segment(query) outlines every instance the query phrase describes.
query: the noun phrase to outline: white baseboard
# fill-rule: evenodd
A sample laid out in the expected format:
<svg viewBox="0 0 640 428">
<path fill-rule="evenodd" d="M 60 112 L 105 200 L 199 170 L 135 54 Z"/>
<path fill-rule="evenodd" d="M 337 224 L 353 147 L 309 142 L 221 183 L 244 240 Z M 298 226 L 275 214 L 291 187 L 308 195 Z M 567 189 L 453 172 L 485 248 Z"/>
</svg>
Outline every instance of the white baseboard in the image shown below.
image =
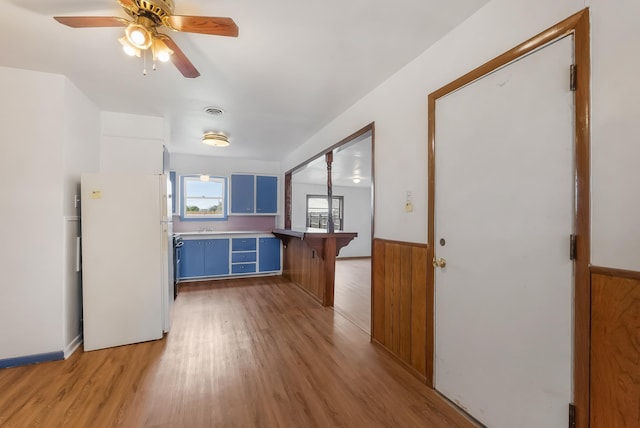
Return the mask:
<svg viewBox="0 0 640 428">
<path fill-rule="evenodd" d="M 64 354 L 64 358 L 66 359 L 70 357 L 77 349 L 83 342 L 83 338 L 82 334 L 79 334 L 79 335 L 75 337 L 71 343 L 65 347 Z"/>
</svg>

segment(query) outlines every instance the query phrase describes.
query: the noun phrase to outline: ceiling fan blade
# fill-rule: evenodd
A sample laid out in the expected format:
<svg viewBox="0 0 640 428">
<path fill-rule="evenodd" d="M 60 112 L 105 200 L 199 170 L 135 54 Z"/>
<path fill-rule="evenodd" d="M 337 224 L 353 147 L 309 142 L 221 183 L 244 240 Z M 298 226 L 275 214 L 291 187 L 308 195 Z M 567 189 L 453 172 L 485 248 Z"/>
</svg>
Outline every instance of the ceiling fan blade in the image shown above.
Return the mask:
<svg viewBox="0 0 640 428">
<path fill-rule="evenodd" d="M 231 18 L 223 17 L 182 16 L 180 15 L 174 15 L 167 18 L 170 27 L 177 31 L 215 35 L 234 37 L 238 37 L 238 27 Z"/>
<path fill-rule="evenodd" d="M 170 37 L 164 34 L 158 34 L 158 37 L 164 42 L 167 47 L 173 51 L 173 55 L 171 55 L 171 59 L 173 63 L 183 76 L 189 78 L 195 78 L 201 75 L 184 53 Z"/>
<path fill-rule="evenodd" d="M 114 17 L 103 17 L 81 16 L 71 16 L 69 17 L 54 17 L 55 20 L 63 24 L 73 28 L 107 27 L 115 27 L 128 25 L 128 21 L 122 18 Z"/>
<path fill-rule="evenodd" d="M 136 10 L 139 8 L 138 7 L 134 1 L 135 0 L 117 0 L 118 3 L 123 7 L 130 10 Z"/>
</svg>

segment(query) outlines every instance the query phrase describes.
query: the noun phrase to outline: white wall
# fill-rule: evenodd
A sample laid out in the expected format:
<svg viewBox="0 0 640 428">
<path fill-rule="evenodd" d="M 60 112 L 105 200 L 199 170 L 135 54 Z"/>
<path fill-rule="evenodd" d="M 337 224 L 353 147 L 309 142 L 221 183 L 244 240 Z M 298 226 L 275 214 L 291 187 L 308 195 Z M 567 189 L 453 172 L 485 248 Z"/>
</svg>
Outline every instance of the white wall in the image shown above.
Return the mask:
<svg viewBox="0 0 640 428">
<path fill-rule="evenodd" d="M 2 272 L 0 308 L 0 359 L 62 350 L 63 339 L 62 318 L 62 235 L 63 189 L 62 182 L 64 131 L 64 77 L 56 75 L 4 68 L 0 68 L 0 115 L 3 119 L 0 129 L 0 144 L 2 148 L 0 159 L 0 210 L 3 220 Z"/>
<path fill-rule="evenodd" d="M 234 173 L 242 173 L 280 175 L 280 162 L 227 158 L 217 156 L 206 156 L 183 154 L 170 154 L 170 169 L 180 174 L 208 174 L 213 175 L 228 176 Z M 221 156 L 224 154 L 224 148 L 212 149 L 215 150 L 221 150 Z"/>
<path fill-rule="evenodd" d="M 412 242 L 425 243 L 427 239 L 427 97 L 431 92 L 587 6 L 591 5 L 592 25 L 592 216 L 593 264 L 635 270 L 640 270 L 640 200 L 636 195 L 636 187 L 640 180 L 640 168 L 634 167 L 640 154 L 640 146 L 636 143 L 640 130 L 640 105 L 637 101 L 640 88 L 635 82 L 640 60 L 640 34 L 635 21 L 640 11 L 639 2 L 627 1 L 613 2 L 606 0 L 571 0 L 559 2 L 552 0 L 493 0 L 421 55 L 326 126 L 283 161 L 283 171 L 287 170 L 325 148 L 328 142 L 336 142 L 375 120 L 376 214 L 376 237 Z M 414 213 L 407 213 L 402 210 L 407 189 L 413 192 Z"/>
<path fill-rule="evenodd" d="M 0 130 L 0 210 L 4 224 L 3 236 L 5 244 L 1 249 L 2 271 L 0 310 L 0 359 L 63 351 L 79 334 L 80 315 L 79 284 L 77 276 L 67 274 L 68 252 L 74 253 L 75 231 L 72 223 L 77 221 L 73 200 L 77 190 L 79 173 L 86 168 L 96 170 L 98 166 L 99 117 L 96 107 L 65 78 L 59 75 L 0 67 L 0 116 L 4 119 Z"/>
<path fill-rule="evenodd" d="M 111 112 L 102 112 L 101 117 L 101 134 L 100 171 L 105 172 L 124 173 L 163 174 L 163 151 L 165 128 L 164 118 Z"/>
<path fill-rule="evenodd" d="M 371 188 L 333 186 L 333 196 L 344 196 L 344 230 L 348 232 L 357 232 L 359 236 L 340 251 L 339 257 L 371 257 Z M 295 175 L 292 187 L 292 228 L 306 228 L 306 195 L 326 195 L 327 186 L 295 182 Z"/>
<path fill-rule="evenodd" d="M 592 106 L 592 237 L 592 261 L 594 265 L 640 271 L 640 198 L 638 190 L 640 183 L 640 170 L 638 166 L 640 158 L 640 86 L 637 82 L 640 65 L 640 33 L 637 28 L 640 15 L 640 2 L 629 0 L 618 1 L 592 0 Z"/>
</svg>

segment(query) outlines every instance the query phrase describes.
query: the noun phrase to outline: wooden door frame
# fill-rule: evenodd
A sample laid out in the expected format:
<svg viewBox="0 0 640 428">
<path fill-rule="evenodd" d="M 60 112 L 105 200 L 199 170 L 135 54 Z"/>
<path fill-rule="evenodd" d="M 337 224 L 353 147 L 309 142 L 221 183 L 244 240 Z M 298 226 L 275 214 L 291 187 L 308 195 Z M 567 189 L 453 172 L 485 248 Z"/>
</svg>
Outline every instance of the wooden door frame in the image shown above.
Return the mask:
<svg viewBox="0 0 640 428">
<path fill-rule="evenodd" d="M 586 8 L 437 90 L 428 95 L 428 261 L 433 261 L 435 244 L 435 176 L 436 100 L 529 53 L 555 40 L 568 35 L 574 35 L 575 59 L 577 74 L 575 97 L 575 154 L 576 204 L 574 216 L 577 251 L 574 268 L 574 335 L 573 342 L 574 352 L 573 371 L 574 383 L 573 388 L 577 427 L 584 428 L 589 426 L 590 397 L 589 392 L 590 370 L 590 280 L 589 271 L 590 247 L 590 45 L 589 8 Z M 435 327 L 435 308 L 434 267 L 428 262 L 427 271 L 427 313 L 432 315 L 427 317 L 426 374 L 427 384 L 434 389 Z"/>
</svg>

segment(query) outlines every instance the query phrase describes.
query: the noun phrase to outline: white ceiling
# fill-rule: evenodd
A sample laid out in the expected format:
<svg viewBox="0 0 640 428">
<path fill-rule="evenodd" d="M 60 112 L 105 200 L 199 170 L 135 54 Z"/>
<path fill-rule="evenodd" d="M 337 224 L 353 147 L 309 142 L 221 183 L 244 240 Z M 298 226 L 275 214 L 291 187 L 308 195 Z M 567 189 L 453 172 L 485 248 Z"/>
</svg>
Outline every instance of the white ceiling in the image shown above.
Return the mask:
<svg viewBox="0 0 640 428">
<path fill-rule="evenodd" d="M 176 0 L 175 14 L 232 17 L 239 27 L 239 38 L 234 38 L 182 33 L 170 33 L 202 75 L 195 79 L 186 79 L 170 64 L 159 64 L 157 71 L 142 76 L 142 60 L 125 56 L 117 40 L 122 34 L 123 28 L 71 29 L 52 20 L 53 15 L 126 16 L 115 0 L 0 0 L 0 65 L 62 74 L 67 76 L 103 110 L 167 117 L 170 127 L 169 152 L 271 160 L 279 160 L 428 47 L 489 0 L 345 0 L 300 1 L 280 0 Z M 232 145 L 223 149 L 210 148 L 199 142 L 205 131 L 220 131 L 229 135 Z M 202 108 L 212 105 L 226 110 L 222 117 L 214 117 L 203 113 Z"/>
</svg>

